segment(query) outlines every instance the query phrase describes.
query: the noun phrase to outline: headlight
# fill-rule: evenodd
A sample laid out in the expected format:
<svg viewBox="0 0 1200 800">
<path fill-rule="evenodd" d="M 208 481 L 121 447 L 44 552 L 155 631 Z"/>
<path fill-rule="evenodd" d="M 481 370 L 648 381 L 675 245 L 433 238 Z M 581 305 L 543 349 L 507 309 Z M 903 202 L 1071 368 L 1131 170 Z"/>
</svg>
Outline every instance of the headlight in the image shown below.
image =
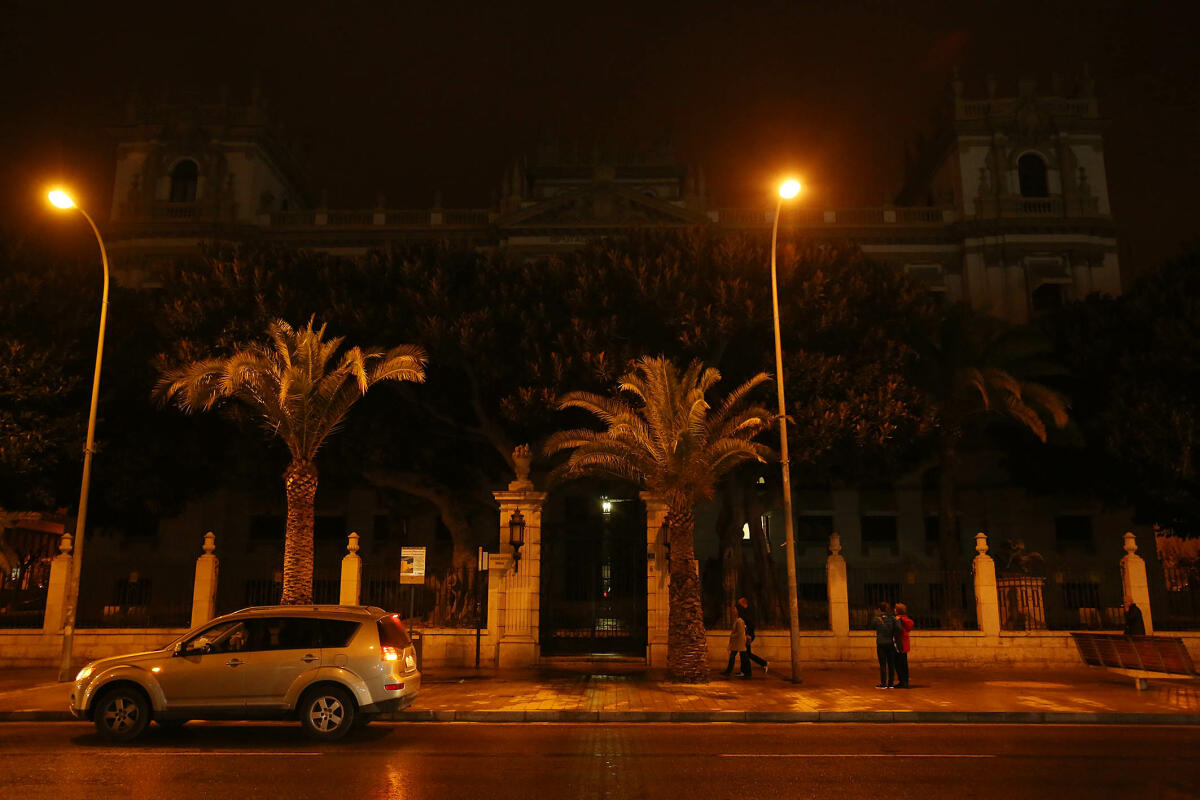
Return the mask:
<svg viewBox="0 0 1200 800">
<path fill-rule="evenodd" d="M 83 667 L 78 673 L 75 679 L 76 682 L 82 681 L 88 678 L 93 673 L 94 669 L 93 665 L 90 664 Z"/>
</svg>

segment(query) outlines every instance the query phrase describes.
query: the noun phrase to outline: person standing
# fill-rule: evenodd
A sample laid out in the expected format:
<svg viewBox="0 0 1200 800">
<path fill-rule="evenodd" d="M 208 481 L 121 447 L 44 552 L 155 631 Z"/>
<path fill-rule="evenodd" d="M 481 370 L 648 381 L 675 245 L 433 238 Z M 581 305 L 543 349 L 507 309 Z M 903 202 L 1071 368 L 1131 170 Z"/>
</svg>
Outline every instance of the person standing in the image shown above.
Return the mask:
<svg viewBox="0 0 1200 800">
<path fill-rule="evenodd" d="M 737 611 L 744 621 L 746 628 L 746 655 L 749 661 L 757 664 L 763 668 L 764 674 L 768 671 L 768 660 L 752 652 L 752 643 L 756 634 L 754 615 L 750 608 L 748 599 L 744 596 L 737 599 Z"/>
<path fill-rule="evenodd" d="M 895 607 L 895 616 L 897 623 L 899 636 L 896 641 L 896 688 L 909 689 L 909 675 L 908 654 L 911 648 L 910 633 L 915 626 L 915 622 L 907 615 L 907 609 L 905 603 L 897 603 Z"/>
<path fill-rule="evenodd" d="M 731 631 L 728 644 L 729 655 L 726 669 L 721 674 L 726 677 L 731 676 L 736 658 L 740 658 L 741 672 L 741 678 L 751 678 L 750 665 L 746 653 L 747 640 L 746 633 L 746 625 L 739 612 L 735 619 Z"/>
<path fill-rule="evenodd" d="M 892 689 L 895 681 L 896 653 L 895 641 L 898 637 L 898 627 L 896 619 L 891 612 L 891 605 L 885 601 L 881 601 L 878 606 L 879 611 L 872 621 L 872 628 L 875 632 L 876 636 L 877 655 L 880 673 L 880 680 L 877 689 Z"/>
</svg>

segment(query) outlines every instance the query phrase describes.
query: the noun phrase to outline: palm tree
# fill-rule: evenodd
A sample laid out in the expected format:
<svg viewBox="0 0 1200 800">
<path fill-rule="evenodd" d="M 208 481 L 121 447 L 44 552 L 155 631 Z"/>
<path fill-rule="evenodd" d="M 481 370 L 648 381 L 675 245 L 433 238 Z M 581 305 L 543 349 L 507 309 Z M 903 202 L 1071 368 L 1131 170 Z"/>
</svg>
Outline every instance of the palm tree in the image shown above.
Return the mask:
<svg viewBox="0 0 1200 800">
<path fill-rule="evenodd" d="M 278 319 L 269 326 L 270 343 L 255 345 L 226 357 L 197 361 L 163 373 L 154 393 L 164 402 L 174 401 L 184 412 L 207 411 L 223 400 L 238 401 L 260 416 L 265 428 L 286 443 L 292 459 L 284 473 L 287 507 L 282 596 L 282 604 L 312 603 L 314 503 L 319 476 L 314 460 L 320 446 L 339 426 L 352 406 L 373 384 L 386 380 L 424 382 L 426 357 L 420 346 L 401 345 L 385 351 L 353 349 L 343 352 L 335 368 L 332 361 L 343 343 L 343 337 L 324 340 L 325 326 L 314 330 L 311 318 L 306 328 L 298 330 Z"/>
<path fill-rule="evenodd" d="M 950 309 L 936 334 L 921 347 L 916 364 L 918 382 L 928 397 L 936 438 L 939 479 L 939 547 L 944 568 L 949 569 L 959 557 L 960 544 L 955 505 L 957 461 L 966 428 L 973 420 L 989 417 L 1006 419 L 1033 433 L 1044 444 L 1047 439 L 1047 420 L 1060 429 L 1068 423 L 1068 401 L 1063 395 L 1032 379 L 1063 373 L 1062 368 L 1043 359 L 1049 345 L 1029 330 L 1013 328 L 996 318 L 973 312 L 962 304 Z"/>
<path fill-rule="evenodd" d="M 714 414 L 704 396 L 720 379 L 720 373 L 694 360 L 683 374 L 666 358 L 642 357 L 623 376 L 613 397 L 581 392 L 570 393 L 560 400 L 559 409 L 580 408 L 596 416 L 605 428 L 600 431 L 584 429 L 562 431 L 550 436 L 543 448 L 548 455 L 570 450 L 569 459 L 552 474 L 552 479 L 597 476 L 631 480 L 664 499 L 668 506 L 666 521 L 670 551 L 668 671 L 672 679 L 683 682 L 707 681 L 707 645 L 703 621 L 700 582 L 694 563 L 694 503 L 712 495 L 719 476 L 750 458 L 762 462 L 772 454 L 769 448 L 751 440 L 770 426 L 773 417 L 764 407 L 743 405 L 747 394 L 770 378 L 762 372 L 731 392 Z"/>
</svg>

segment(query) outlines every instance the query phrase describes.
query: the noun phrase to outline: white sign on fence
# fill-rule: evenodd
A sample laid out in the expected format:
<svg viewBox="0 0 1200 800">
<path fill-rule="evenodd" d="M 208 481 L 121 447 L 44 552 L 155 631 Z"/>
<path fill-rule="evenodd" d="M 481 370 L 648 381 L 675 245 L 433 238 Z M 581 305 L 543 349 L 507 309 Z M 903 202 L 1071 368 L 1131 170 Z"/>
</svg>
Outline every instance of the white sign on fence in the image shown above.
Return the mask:
<svg viewBox="0 0 1200 800">
<path fill-rule="evenodd" d="M 425 583 L 426 561 L 426 547 L 401 547 L 401 567 L 400 584 L 421 584 Z"/>
</svg>

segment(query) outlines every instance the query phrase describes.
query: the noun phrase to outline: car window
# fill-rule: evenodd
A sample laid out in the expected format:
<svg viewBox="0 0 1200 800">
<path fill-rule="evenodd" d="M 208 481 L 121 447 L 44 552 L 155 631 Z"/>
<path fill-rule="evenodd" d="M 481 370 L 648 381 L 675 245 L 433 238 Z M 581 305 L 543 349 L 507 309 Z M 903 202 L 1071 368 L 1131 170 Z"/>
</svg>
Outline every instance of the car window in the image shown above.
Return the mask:
<svg viewBox="0 0 1200 800">
<path fill-rule="evenodd" d="M 248 636 L 246 626 L 242 621 L 231 621 L 218 624 L 206 629 L 183 643 L 183 652 L 192 655 L 212 653 L 216 654 L 221 653 L 238 652 L 246 649 Z"/>
<path fill-rule="evenodd" d="M 359 623 L 347 620 L 323 619 L 319 621 L 322 646 L 328 648 L 339 648 L 346 647 L 359 627 Z"/>
<path fill-rule="evenodd" d="M 248 635 L 247 650 L 258 651 L 305 649 L 318 649 L 320 645 L 319 620 L 297 617 L 266 617 L 246 620 Z"/>
</svg>

